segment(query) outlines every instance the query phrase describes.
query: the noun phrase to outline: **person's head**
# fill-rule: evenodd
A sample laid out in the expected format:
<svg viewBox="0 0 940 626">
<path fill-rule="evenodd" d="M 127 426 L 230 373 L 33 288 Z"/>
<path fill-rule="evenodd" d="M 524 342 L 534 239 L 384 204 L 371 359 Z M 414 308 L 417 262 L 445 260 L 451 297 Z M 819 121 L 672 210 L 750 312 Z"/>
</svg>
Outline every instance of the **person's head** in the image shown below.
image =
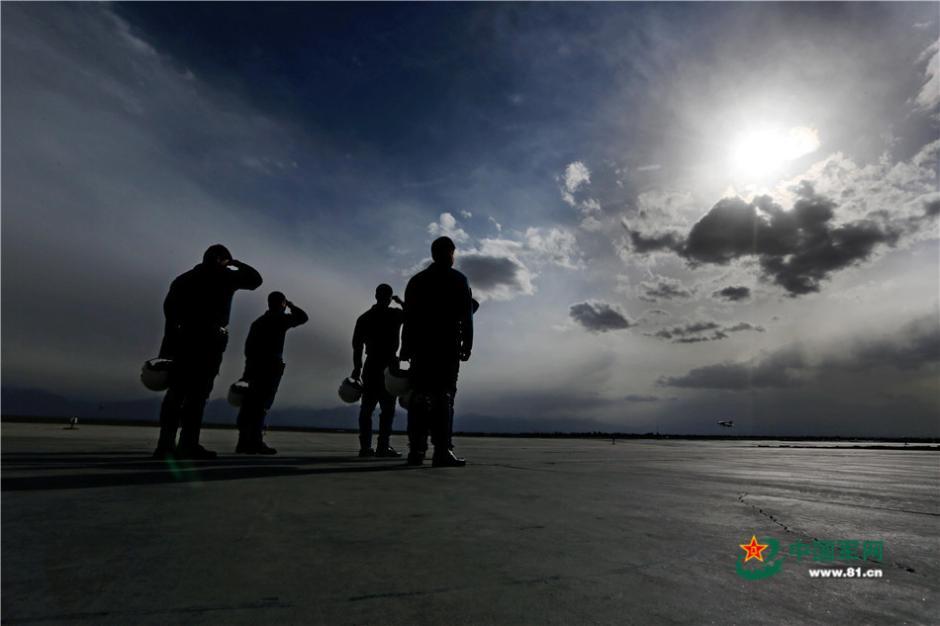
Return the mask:
<svg viewBox="0 0 940 626">
<path fill-rule="evenodd" d="M 439 263 L 449 267 L 453 266 L 456 247 L 453 241 L 449 237 L 443 236 L 434 240 L 431 246 L 431 253 L 432 259 L 435 263 Z"/>
<path fill-rule="evenodd" d="M 203 263 L 209 266 L 218 267 L 224 267 L 230 263 L 232 259 L 232 256 L 228 249 L 222 244 L 214 244 L 205 251 L 203 258 Z"/>
<path fill-rule="evenodd" d="M 286 309 L 287 303 L 287 299 L 284 293 L 278 291 L 274 291 L 269 294 L 267 299 L 269 310 L 274 311 L 282 311 Z"/>
<path fill-rule="evenodd" d="M 375 292 L 375 296 L 377 303 L 387 306 L 392 302 L 393 290 L 391 286 L 383 283 L 377 286 Z"/>
</svg>

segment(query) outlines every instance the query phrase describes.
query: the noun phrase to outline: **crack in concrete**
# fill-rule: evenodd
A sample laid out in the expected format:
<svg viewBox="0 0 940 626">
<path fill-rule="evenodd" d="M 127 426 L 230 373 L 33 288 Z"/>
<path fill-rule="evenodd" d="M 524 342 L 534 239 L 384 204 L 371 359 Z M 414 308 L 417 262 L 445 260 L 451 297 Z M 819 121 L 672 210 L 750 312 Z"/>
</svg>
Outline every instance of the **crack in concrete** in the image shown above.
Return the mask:
<svg viewBox="0 0 940 626">
<path fill-rule="evenodd" d="M 757 510 L 762 515 L 767 518 L 775 524 L 783 528 L 785 532 L 793 534 L 798 534 L 785 524 L 780 521 L 772 515 L 756 505 L 745 502 L 744 498 L 749 495 L 746 492 L 739 494 L 738 499 L 739 502 Z"/>
<path fill-rule="evenodd" d="M 738 501 L 743 504 L 755 510 L 775 524 L 783 528 L 785 532 L 804 538 L 808 537 L 812 541 L 820 541 L 817 537 L 805 535 L 794 530 L 779 520 L 773 515 L 757 505 L 746 502 L 745 498 L 749 496 L 747 492 L 743 492 L 738 495 Z M 898 569 L 911 573 L 916 573 L 916 569 L 898 561 L 886 562 L 881 562 L 870 559 L 866 560 L 870 563 L 881 565 L 891 565 Z M 870 507 L 873 508 L 884 508 L 882 507 Z"/>
</svg>

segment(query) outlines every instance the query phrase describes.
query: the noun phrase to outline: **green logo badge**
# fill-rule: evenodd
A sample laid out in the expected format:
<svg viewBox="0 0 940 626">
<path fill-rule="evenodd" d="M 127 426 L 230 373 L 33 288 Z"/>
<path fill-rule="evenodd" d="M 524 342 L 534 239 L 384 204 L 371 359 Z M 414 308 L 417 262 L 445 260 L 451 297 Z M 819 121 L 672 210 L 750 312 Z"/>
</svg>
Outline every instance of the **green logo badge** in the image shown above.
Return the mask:
<svg viewBox="0 0 940 626">
<path fill-rule="evenodd" d="M 752 535 L 750 542 L 746 544 L 739 544 L 744 553 L 738 557 L 736 564 L 736 571 L 739 576 L 747 580 L 758 580 L 771 577 L 778 573 L 782 567 L 783 558 L 776 558 L 779 551 L 779 542 L 772 538 L 764 538 L 762 543 L 757 540 L 756 536 Z"/>
</svg>

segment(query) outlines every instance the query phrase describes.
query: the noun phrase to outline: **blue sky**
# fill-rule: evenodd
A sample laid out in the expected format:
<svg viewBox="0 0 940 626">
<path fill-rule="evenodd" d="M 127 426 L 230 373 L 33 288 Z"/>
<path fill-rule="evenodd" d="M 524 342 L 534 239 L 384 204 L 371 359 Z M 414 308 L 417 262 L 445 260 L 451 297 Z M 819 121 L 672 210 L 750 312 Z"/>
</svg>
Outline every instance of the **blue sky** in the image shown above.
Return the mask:
<svg viewBox="0 0 940 626">
<path fill-rule="evenodd" d="M 269 290 L 281 289 L 311 313 L 311 323 L 288 336 L 288 370 L 277 406 L 315 411 L 336 406 L 335 386 L 351 367 L 351 327 L 380 281 L 402 290 L 409 274 L 425 262 L 432 238 L 449 233 L 459 244 L 458 261 L 482 302 L 474 360 L 462 371 L 458 410 L 467 428 L 715 432 L 717 419 L 733 419 L 752 434 L 936 435 L 940 373 L 937 233 L 940 78 L 937 18 L 932 4 L 143 4 L 3 5 L 2 165 L 3 388 L 38 389 L 103 403 L 144 397 L 136 372 L 159 344 L 162 298 L 171 279 L 197 262 L 206 246 L 219 240 L 261 271 L 266 282 L 257 293 L 236 295 L 230 344 L 216 394 L 239 375 L 243 337 Z"/>
</svg>

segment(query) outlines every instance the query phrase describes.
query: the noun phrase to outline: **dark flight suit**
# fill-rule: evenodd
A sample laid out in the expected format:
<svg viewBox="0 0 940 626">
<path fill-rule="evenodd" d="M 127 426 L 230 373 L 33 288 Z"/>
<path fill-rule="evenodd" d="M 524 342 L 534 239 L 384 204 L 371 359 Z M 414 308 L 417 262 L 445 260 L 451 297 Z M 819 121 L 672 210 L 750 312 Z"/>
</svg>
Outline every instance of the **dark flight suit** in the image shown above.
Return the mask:
<svg viewBox="0 0 940 626">
<path fill-rule="evenodd" d="M 242 379 L 249 381 L 249 387 L 238 415 L 239 441 L 248 445 L 261 443 L 265 416 L 272 405 L 285 367 L 283 354 L 286 331 L 308 322 L 308 315 L 296 305 L 289 305 L 290 312 L 268 310 L 252 323 L 245 345 L 246 366 Z"/>
<path fill-rule="evenodd" d="M 388 448 L 391 434 L 395 411 L 395 398 L 385 389 L 384 378 L 385 369 L 396 362 L 399 343 L 399 335 L 403 320 L 403 310 L 376 304 L 357 319 L 353 336 L 354 366 L 362 371 L 363 390 L 359 418 L 360 449 L 367 450 L 371 448 L 372 434 L 372 415 L 377 403 L 380 407 L 379 432 L 377 446 L 380 450 Z M 362 359 L 363 346 L 366 351 L 366 360 L 363 368 Z"/>
<path fill-rule="evenodd" d="M 402 335 L 402 358 L 411 358 L 411 376 L 414 390 L 408 410 L 409 445 L 412 454 L 423 454 L 427 448 L 427 435 L 429 430 L 436 450 L 448 450 L 451 444 L 453 404 L 461 355 L 469 356 L 473 341 L 472 298 L 467 279 L 462 273 L 443 264 L 432 263 L 429 267 L 415 275 L 409 282 L 405 293 L 405 320 Z"/>
<path fill-rule="evenodd" d="M 237 289 L 255 290 L 262 282 L 262 277 L 255 269 L 241 262 L 233 261 L 234 269 L 203 263 L 176 278 L 172 283 L 164 304 L 166 324 L 160 357 L 172 359 L 174 363 L 170 383 L 161 407 L 160 417 L 161 431 L 157 449 L 172 450 L 175 442 L 177 429 L 181 427 L 180 447 L 192 448 L 198 445 L 204 408 L 219 370 L 228 339 L 227 326 L 229 322 L 232 297 Z"/>
</svg>

